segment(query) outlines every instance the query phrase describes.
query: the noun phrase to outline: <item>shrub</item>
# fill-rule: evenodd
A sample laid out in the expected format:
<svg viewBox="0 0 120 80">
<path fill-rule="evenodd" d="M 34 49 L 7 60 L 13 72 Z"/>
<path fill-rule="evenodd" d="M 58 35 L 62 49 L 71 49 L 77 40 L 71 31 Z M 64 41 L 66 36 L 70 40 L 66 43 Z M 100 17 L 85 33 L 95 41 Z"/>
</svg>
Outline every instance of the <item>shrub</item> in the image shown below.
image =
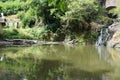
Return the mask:
<svg viewBox="0 0 120 80">
<path fill-rule="evenodd" d="M 65 13 L 65 14 L 66 15 L 61 17 L 62 21 L 62 22 L 65 26 L 67 29 L 71 29 L 72 31 L 73 33 L 73 31 L 76 32 L 90 30 L 89 24 L 91 23 L 89 22 L 96 21 L 97 19 L 101 19 L 97 16 L 104 16 L 105 11 L 103 10 L 104 8 L 100 6 L 99 5 L 98 1 L 94 0 L 76 0 L 72 1 L 74 0 L 69 0 L 68 9 Z M 103 11 L 100 11 L 101 8 Z"/>
<path fill-rule="evenodd" d="M 42 28 L 34 28 L 20 29 L 16 29 L 6 28 L 8 29 L 0 30 L 0 39 L 41 39 L 41 34 L 43 30 Z"/>
<path fill-rule="evenodd" d="M 53 24 L 49 24 L 45 25 L 45 29 L 48 30 L 49 30 L 53 32 L 55 32 L 59 27 L 60 29 L 60 26 L 54 23 Z"/>
<path fill-rule="evenodd" d="M 18 0 L 11 1 L 11 0 L 10 1 L 2 2 L 0 2 L 0 7 L 1 13 L 2 11 L 5 15 L 9 15 L 16 14 L 20 11 L 27 11 L 29 9 L 28 5 L 30 5 L 26 2 L 21 2 Z"/>
</svg>

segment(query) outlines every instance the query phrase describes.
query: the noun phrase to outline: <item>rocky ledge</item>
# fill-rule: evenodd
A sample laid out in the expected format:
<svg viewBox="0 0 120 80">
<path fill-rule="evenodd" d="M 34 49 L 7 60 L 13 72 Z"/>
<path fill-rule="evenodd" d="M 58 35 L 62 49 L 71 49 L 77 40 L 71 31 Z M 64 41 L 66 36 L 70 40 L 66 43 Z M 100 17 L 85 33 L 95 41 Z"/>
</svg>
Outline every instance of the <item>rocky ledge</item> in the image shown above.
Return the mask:
<svg viewBox="0 0 120 80">
<path fill-rule="evenodd" d="M 110 27 L 109 25 L 109 29 L 111 37 L 109 41 L 107 43 L 108 47 L 119 48 L 120 48 L 120 22 L 117 22 L 112 25 Z"/>
<path fill-rule="evenodd" d="M 0 42 L 0 46 L 28 46 L 39 43 L 35 40 L 31 40 L 19 39 L 7 39 L 5 40 L 1 40 Z"/>
<path fill-rule="evenodd" d="M 61 45 L 66 44 L 71 44 L 69 45 L 74 44 L 78 44 L 79 42 L 75 40 L 67 41 L 68 42 L 63 41 L 59 42 L 53 42 L 45 41 L 33 40 L 19 39 L 7 39 L 5 40 L 1 40 L 0 43 L 0 47 L 5 46 L 25 46 L 38 45 L 59 45 L 57 44 Z"/>
</svg>

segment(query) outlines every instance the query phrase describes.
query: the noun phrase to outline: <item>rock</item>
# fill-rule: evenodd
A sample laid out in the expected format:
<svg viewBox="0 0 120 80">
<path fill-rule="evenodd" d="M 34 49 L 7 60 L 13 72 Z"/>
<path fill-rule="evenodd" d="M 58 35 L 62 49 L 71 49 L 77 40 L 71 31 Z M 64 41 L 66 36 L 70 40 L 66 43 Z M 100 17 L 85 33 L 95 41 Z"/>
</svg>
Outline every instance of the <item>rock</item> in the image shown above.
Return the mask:
<svg viewBox="0 0 120 80">
<path fill-rule="evenodd" d="M 12 40 L 7 39 L 6 40 L 0 41 L 0 47 L 3 46 L 1 47 L 6 46 L 30 46 L 35 44 L 36 45 L 58 45 L 62 44 L 62 45 L 66 43 L 62 41 L 63 42 L 52 42 L 46 41 L 48 42 L 44 41 L 31 40 L 19 39 L 10 39 Z"/>
<path fill-rule="evenodd" d="M 114 32 L 114 33 L 118 31 L 120 31 L 120 22 L 116 22 L 111 25 L 109 27 L 110 32 Z"/>
<path fill-rule="evenodd" d="M 7 39 L 3 41 L 0 41 L 0 46 L 29 46 L 35 44 L 39 43 L 36 41 L 38 40 L 31 40 L 19 39 L 10 39 L 12 40 Z"/>
<path fill-rule="evenodd" d="M 112 8 L 114 8 L 118 6 L 118 3 L 120 3 L 120 0 L 106 0 L 105 5 L 106 9 L 110 9 L 109 10 Z"/>
<path fill-rule="evenodd" d="M 79 41 L 76 39 L 72 39 L 74 40 L 66 41 L 65 44 L 73 44 L 76 45 L 74 44 L 79 44 Z"/>
<path fill-rule="evenodd" d="M 120 48 L 120 32 L 115 32 L 112 37 L 108 42 L 108 46 L 111 47 L 118 47 L 119 46 Z"/>
<path fill-rule="evenodd" d="M 8 46 L 8 45 L 10 46 L 14 43 L 5 41 L 0 41 L 0 46 Z"/>
<path fill-rule="evenodd" d="M 107 46 L 110 47 L 116 48 L 120 48 L 120 22 L 118 23 L 117 24 L 112 26 L 112 27 L 109 28 L 111 34 L 111 38 L 110 39 L 107 43 Z"/>
</svg>

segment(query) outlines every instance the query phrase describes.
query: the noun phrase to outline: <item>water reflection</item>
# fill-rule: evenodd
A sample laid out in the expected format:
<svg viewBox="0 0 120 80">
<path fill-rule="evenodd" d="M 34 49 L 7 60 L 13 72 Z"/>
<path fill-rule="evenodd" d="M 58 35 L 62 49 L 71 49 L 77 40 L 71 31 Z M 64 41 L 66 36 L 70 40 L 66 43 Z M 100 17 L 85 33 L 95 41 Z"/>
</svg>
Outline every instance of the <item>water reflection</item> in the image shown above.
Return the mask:
<svg viewBox="0 0 120 80">
<path fill-rule="evenodd" d="M 43 46 L 23 47 L 14 47 L 0 48 L 0 56 L 5 55 L 4 58 L 4 60 L 0 62 L 0 80 L 119 80 L 120 78 L 119 76 L 120 72 L 120 63 L 119 65 L 120 59 L 120 55 L 119 50 L 109 49 L 111 48 L 100 47 L 90 46 L 92 45 L 86 46 L 76 46 L 72 47 L 60 45 L 48 45 L 47 46 Z"/>
<path fill-rule="evenodd" d="M 111 59 L 111 55 L 108 49 L 110 49 L 105 47 L 106 46 L 99 46 L 95 48 L 98 50 L 98 55 L 100 60 L 104 60 L 105 61 L 111 65 L 113 64 Z"/>
</svg>

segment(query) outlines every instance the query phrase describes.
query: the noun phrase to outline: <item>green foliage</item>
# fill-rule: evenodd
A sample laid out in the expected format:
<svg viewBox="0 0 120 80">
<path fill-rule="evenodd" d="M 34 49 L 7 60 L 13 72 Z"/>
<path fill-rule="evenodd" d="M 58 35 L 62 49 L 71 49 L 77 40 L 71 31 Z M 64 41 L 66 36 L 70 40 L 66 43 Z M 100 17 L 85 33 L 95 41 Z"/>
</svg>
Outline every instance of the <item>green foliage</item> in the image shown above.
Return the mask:
<svg viewBox="0 0 120 80">
<path fill-rule="evenodd" d="M 96 13 L 98 5 L 94 4 L 95 1 L 93 0 L 84 0 L 86 1 L 82 0 L 79 0 L 75 1 L 77 0 L 74 1 L 70 0 L 70 2 L 68 6 L 69 9 L 66 13 L 66 18 L 70 17 L 68 18 L 78 19 L 83 21 L 84 20 L 88 20 L 92 18 L 94 18 L 94 16 L 91 17 L 90 15 L 92 14 L 93 15 Z"/>
<path fill-rule="evenodd" d="M 19 15 L 21 20 L 22 20 L 23 26 L 27 26 L 31 27 L 35 25 L 35 23 L 36 19 L 34 15 L 35 15 L 35 13 L 33 9 L 29 9 L 26 13 L 21 12 Z M 21 14 L 22 13 L 24 14 Z M 23 16 L 22 17 L 22 15 L 23 15 Z"/>
<path fill-rule="evenodd" d="M 62 29 L 57 29 L 56 33 L 54 33 L 53 40 L 54 41 L 64 41 L 66 36 L 66 31 Z"/>
<path fill-rule="evenodd" d="M 0 39 L 3 39 L 4 37 L 4 31 L 0 29 Z"/>
<path fill-rule="evenodd" d="M 24 11 L 20 11 L 21 12 L 18 12 L 17 16 L 19 17 L 17 18 L 23 19 L 25 15 L 25 12 Z"/>
<path fill-rule="evenodd" d="M 49 30 L 45 30 L 47 31 L 42 32 L 41 39 L 45 41 L 51 41 L 52 39 L 53 33 Z"/>
<path fill-rule="evenodd" d="M 20 33 L 18 29 L 17 31 L 12 30 L 12 32 L 9 32 L 9 30 L 7 30 L 5 32 L 6 36 L 5 38 L 18 38 L 16 36 L 20 36 L 19 38 L 24 38 L 37 39 L 49 40 L 58 41 L 64 40 L 66 35 L 68 34 L 70 35 L 76 33 L 78 34 L 81 33 L 80 35 L 85 34 L 85 36 L 87 31 L 88 32 L 90 32 L 91 28 L 90 22 L 97 22 L 101 24 L 108 23 L 111 21 L 106 17 L 104 17 L 106 13 L 106 11 L 104 7 L 100 6 L 99 2 L 95 0 L 1 0 L 0 3 L 0 11 L 4 13 L 6 15 L 10 15 L 17 14 L 18 18 L 21 19 L 22 25 L 25 29 L 25 32 Z M 93 39 L 94 38 L 92 32 L 89 36 L 84 38 L 86 39 L 87 38 Z M 44 26 L 44 30 L 39 29 L 40 26 Z M 9 35 L 11 36 L 11 35 L 13 36 L 15 33 L 15 36 L 16 37 L 11 37 L 7 37 Z M 37 25 L 37 28 L 33 28 L 34 26 L 36 27 Z M 31 29 L 28 28 L 29 26 Z M 0 32 L 1 33 L 3 34 L 3 32 Z M 7 31 L 8 31 L 8 33 L 7 35 Z M 82 40 L 79 41 L 82 42 Z M 28 29 L 26 30 L 27 27 Z M 30 34 L 25 34 L 28 33 Z M 60 36 L 62 35 L 63 37 Z M 18 34 L 17 32 L 18 30 Z M 90 33 L 87 33 L 88 34 Z"/>
<path fill-rule="evenodd" d="M 79 38 L 79 42 L 81 43 L 85 42 L 84 38 Z"/>
<path fill-rule="evenodd" d="M 88 26 L 90 25 L 88 25 L 92 20 L 96 19 L 98 12 L 97 14 L 98 10 L 98 6 L 97 1 L 93 0 L 76 0 L 72 1 L 74 0 L 69 0 L 68 9 L 65 13 L 65 14 L 66 15 L 61 17 L 63 22 L 66 26 L 67 27 L 71 27 L 73 31 L 74 29 L 75 33 L 77 29 L 78 30 L 83 29 L 81 30 L 87 29 L 84 27 L 86 27 L 90 28 Z"/>
<path fill-rule="evenodd" d="M 14 0 L 0 0 L 1 2 L 12 1 L 16 1 Z"/>
<path fill-rule="evenodd" d="M 4 2 L 0 2 L 0 12 L 2 12 L 6 15 L 9 15 L 16 14 L 20 11 L 24 11 L 28 10 L 28 3 L 22 2 L 18 1 L 20 0 L 16 0 L 14 1 L 10 1 Z"/>
<path fill-rule="evenodd" d="M 67 6 L 66 1 L 64 0 L 35 0 L 37 1 L 33 0 L 31 2 L 31 7 L 35 10 L 37 19 L 37 21 L 40 21 L 41 18 L 44 24 L 44 26 L 45 24 L 47 28 L 45 28 L 54 32 L 58 29 L 55 28 L 60 28 L 61 24 L 60 23 L 60 16 L 64 15 L 64 12 Z"/>
<path fill-rule="evenodd" d="M 21 29 L 17 29 L 7 28 L 9 29 L 0 30 L 0 39 L 41 39 L 41 35 L 43 34 L 41 34 L 44 29 L 40 28 L 31 28 Z"/>
<path fill-rule="evenodd" d="M 96 42 L 97 36 L 98 36 L 98 32 L 92 31 L 88 32 L 83 33 L 86 35 L 84 36 L 85 42 L 90 42 L 91 43 Z"/>
<path fill-rule="evenodd" d="M 52 24 L 47 24 L 45 27 L 46 30 L 51 30 L 49 31 L 55 32 L 60 26 L 54 23 Z"/>
<path fill-rule="evenodd" d="M 41 37 L 42 40 L 47 41 L 64 41 L 66 36 L 65 32 L 66 33 L 65 31 L 61 29 L 57 29 L 55 33 L 51 32 L 53 31 L 47 30 L 43 31 Z"/>
</svg>

